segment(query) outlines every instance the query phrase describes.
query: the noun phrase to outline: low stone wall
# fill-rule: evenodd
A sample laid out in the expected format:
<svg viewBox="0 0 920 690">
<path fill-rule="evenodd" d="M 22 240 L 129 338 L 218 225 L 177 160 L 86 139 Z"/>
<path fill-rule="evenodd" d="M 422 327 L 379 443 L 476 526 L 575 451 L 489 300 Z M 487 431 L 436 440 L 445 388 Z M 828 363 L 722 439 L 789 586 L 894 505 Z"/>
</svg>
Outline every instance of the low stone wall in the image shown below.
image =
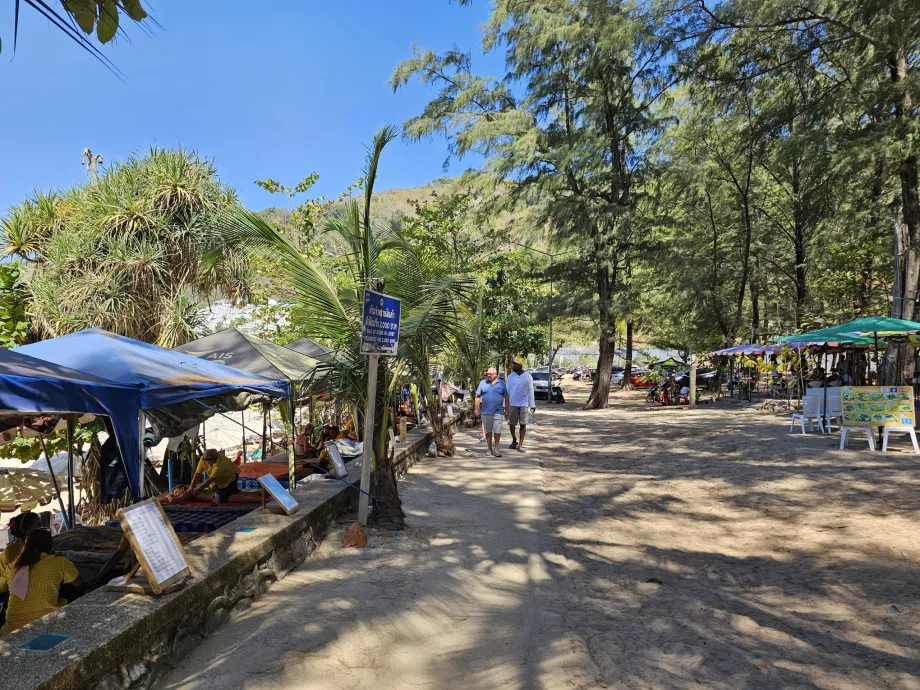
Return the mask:
<svg viewBox="0 0 920 690">
<path fill-rule="evenodd" d="M 4 686 L 48 690 L 99 688 L 106 690 L 148 688 L 167 665 L 187 653 L 237 611 L 243 610 L 314 551 L 335 516 L 354 509 L 357 492 L 339 481 L 323 480 L 303 484 L 293 492 L 302 508 L 292 517 L 256 511 L 190 543 L 186 549 L 195 577 L 176 593 L 158 597 L 113 593 L 99 589 L 35 623 L 0 640 L 0 675 Z M 68 635 L 69 639 L 48 652 L 24 651 L 18 647 L 40 634 Z M 358 483 L 360 474 L 359 468 L 352 467 L 346 481 Z M 240 527 L 255 528 L 249 532 L 238 532 Z"/>
</svg>

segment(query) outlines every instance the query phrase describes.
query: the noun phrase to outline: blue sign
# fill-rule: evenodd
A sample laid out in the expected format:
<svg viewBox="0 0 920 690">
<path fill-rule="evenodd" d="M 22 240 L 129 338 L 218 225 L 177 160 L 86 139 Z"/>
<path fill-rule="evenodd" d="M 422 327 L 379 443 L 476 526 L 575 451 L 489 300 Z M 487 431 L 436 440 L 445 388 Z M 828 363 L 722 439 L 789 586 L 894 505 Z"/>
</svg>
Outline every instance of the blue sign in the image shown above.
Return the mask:
<svg viewBox="0 0 920 690">
<path fill-rule="evenodd" d="M 363 312 L 361 354 L 395 355 L 398 345 L 401 303 L 399 299 L 365 289 L 364 307 Z"/>
</svg>

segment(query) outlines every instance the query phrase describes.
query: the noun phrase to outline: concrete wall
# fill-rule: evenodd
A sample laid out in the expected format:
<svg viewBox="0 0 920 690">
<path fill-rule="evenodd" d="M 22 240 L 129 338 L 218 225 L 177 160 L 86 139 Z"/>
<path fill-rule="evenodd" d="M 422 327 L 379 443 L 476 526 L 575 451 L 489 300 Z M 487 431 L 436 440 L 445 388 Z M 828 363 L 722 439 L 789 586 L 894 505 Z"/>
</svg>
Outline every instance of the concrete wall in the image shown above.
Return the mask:
<svg viewBox="0 0 920 690">
<path fill-rule="evenodd" d="M 21 690 L 71 690 L 97 688 L 108 690 L 135 690 L 149 687 L 165 668 L 188 652 L 235 613 L 243 610 L 312 553 L 336 516 L 356 509 L 357 492 L 339 481 L 325 480 L 302 483 L 293 493 L 302 507 L 293 517 L 255 511 L 190 543 L 186 549 L 195 577 L 176 593 L 158 597 L 96 591 L 0 640 L 0 685 Z M 431 434 L 413 430 L 405 443 L 397 444 L 394 459 L 399 477 L 423 457 Z M 68 635 L 69 639 L 48 652 L 19 650 L 19 646 L 36 636 L 44 634 Z M 352 463 L 347 481 L 358 485 L 361 470 Z M 237 532 L 240 527 L 255 527 L 253 532 Z"/>
</svg>

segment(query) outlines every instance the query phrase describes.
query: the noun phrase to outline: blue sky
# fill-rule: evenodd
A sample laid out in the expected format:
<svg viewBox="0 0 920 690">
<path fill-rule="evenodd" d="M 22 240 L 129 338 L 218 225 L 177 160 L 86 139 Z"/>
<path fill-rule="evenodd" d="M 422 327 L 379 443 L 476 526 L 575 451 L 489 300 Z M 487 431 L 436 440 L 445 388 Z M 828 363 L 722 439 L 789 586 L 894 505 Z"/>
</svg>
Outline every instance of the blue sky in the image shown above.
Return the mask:
<svg viewBox="0 0 920 690">
<path fill-rule="evenodd" d="M 5 99 L 0 114 L 5 165 L 0 166 L 0 213 L 32 192 L 68 186 L 84 179 L 79 157 L 86 146 L 112 162 L 153 145 L 190 147 L 214 160 L 222 180 L 237 188 L 244 203 L 254 209 L 286 204 L 286 199 L 260 190 L 252 181 L 270 177 L 290 186 L 315 170 L 321 177 L 314 190 L 334 197 L 359 176 L 366 144 L 381 124 L 398 123 L 419 112 L 434 92 L 417 84 L 393 94 L 386 81 L 399 62 L 411 55 L 413 42 L 440 52 L 454 47 L 474 51 L 474 70 L 494 76 L 502 75 L 501 56 L 480 56 L 480 25 L 488 18 L 487 0 L 463 8 L 446 0 L 270 0 L 258 3 L 241 0 L 143 0 L 162 26 L 152 39 L 128 25 L 130 41 L 103 48 L 124 74 L 123 83 L 23 4 L 18 49 L 12 61 L 12 3 L 0 3 L 0 36 L 3 40 L 0 74 Z M 396 141 L 384 152 L 379 189 L 414 186 L 442 176 L 447 144 L 439 139 L 413 144 Z M 451 174 L 458 174 L 475 160 L 451 163 Z"/>
</svg>

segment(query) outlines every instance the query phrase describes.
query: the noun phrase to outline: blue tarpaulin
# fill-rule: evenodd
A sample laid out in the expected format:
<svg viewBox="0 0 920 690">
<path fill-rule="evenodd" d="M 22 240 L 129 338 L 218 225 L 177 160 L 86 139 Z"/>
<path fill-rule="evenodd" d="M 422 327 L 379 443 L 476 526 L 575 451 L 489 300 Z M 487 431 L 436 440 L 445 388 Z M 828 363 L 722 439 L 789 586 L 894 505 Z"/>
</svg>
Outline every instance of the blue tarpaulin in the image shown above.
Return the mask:
<svg viewBox="0 0 920 690">
<path fill-rule="evenodd" d="M 136 412 L 131 417 L 131 411 L 140 409 L 140 388 L 125 386 L 82 372 L 16 352 L 0 349 L 0 411 L 27 414 L 91 414 L 108 416 L 112 422 L 117 442 L 123 458 L 131 457 L 138 445 Z M 137 489 L 136 480 L 131 489 Z M 126 471 L 131 475 L 126 462 Z"/>
<path fill-rule="evenodd" d="M 124 410 L 123 417 L 133 418 L 135 444 L 131 447 L 137 449 L 137 422 L 139 410 L 155 409 L 188 400 L 244 391 L 274 397 L 288 397 L 288 382 L 272 380 L 219 363 L 162 348 L 98 329 L 91 329 L 17 348 L 17 352 L 138 389 L 140 397 L 139 406 Z M 142 458 L 137 463 L 126 462 L 132 494 L 140 496 L 140 470 Z M 135 458 L 139 451 L 128 451 L 128 457 Z"/>
</svg>

